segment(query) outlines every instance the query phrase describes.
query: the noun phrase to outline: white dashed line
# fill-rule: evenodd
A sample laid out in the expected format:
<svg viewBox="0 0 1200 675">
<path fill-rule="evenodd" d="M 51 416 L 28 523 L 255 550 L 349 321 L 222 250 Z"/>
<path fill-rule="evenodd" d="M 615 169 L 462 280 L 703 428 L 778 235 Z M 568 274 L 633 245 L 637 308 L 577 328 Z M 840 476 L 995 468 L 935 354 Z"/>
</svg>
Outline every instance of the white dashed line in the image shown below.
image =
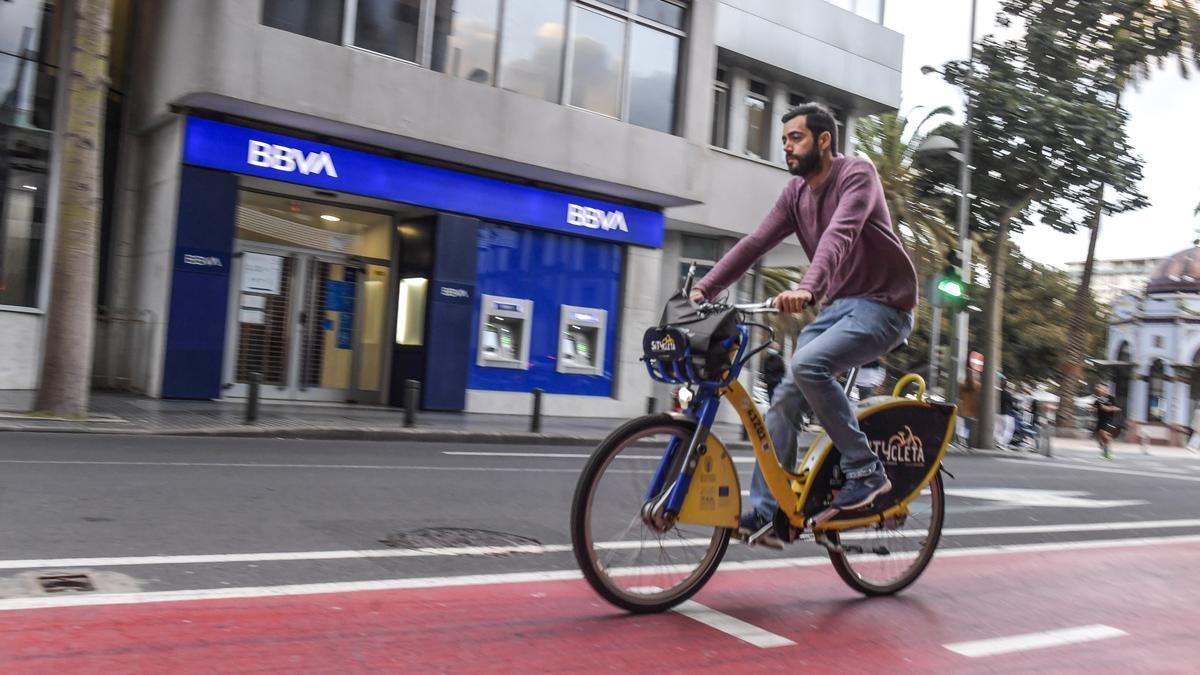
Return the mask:
<svg viewBox="0 0 1200 675">
<path fill-rule="evenodd" d="M 943 645 L 946 649 L 965 656 L 975 658 L 1080 643 L 1125 636 L 1126 632 L 1108 625 L 1093 625 L 1047 631 Z"/>
</svg>

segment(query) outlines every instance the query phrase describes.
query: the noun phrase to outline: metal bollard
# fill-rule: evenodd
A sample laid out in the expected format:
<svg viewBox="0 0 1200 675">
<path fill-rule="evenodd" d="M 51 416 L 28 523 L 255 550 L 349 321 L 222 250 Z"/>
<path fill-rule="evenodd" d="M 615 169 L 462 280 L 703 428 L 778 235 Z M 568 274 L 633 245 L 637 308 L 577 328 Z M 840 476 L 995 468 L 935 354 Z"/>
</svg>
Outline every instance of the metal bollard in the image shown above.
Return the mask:
<svg viewBox="0 0 1200 675">
<path fill-rule="evenodd" d="M 257 421 L 259 404 L 260 388 L 263 378 L 262 374 L 258 372 L 251 372 L 248 377 L 249 387 L 249 392 L 246 405 L 244 424 L 253 424 Z"/>
<path fill-rule="evenodd" d="M 647 415 L 652 415 L 656 413 L 657 407 L 657 399 L 653 396 L 647 396 L 647 406 L 646 411 Z"/>
<path fill-rule="evenodd" d="M 530 433 L 541 433 L 541 420 L 542 398 L 544 391 L 540 388 L 535 388 L 532 390 L 533 398 L 533 405 L 532 416 L 530 424 Z"/>
<path fill-rule="evenodd" d="M 404 382 L 404 427 L 410 428 L 415 426 L 415 415 L 419 400 L 420 382 L 416 380 L 409 379 Z"/>
</svg>

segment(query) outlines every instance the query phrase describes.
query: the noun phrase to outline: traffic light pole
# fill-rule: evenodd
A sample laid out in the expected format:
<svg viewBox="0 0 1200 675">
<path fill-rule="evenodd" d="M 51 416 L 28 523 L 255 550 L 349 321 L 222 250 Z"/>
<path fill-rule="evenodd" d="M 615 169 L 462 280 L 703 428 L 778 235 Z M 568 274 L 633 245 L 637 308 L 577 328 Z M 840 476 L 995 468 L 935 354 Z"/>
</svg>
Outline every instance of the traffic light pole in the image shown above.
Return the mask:
<svg viewBox="0 0 1200 675">
<path fill-rule="evenodd" d="M 930 391 L 936 389 L 938 384 L 940 360 L 938 356 L 941 340 L 942 308 L 940 304 L 935 302 L 932 309 L 932 322 L 929 349 L 929 379 L 927 384 Z"/>
<path fill-rule="evenodd" d="M 969 229 L 971 180 L 972 114 L 972 101 L 969 86 L 964 88 L 965 98 L 965 119 L 962 129 L 960 175 L 961 194 L 958 206 L 957 222 L 963 281 L 969 288 L 972 281 L 972 268 Z M 948 402 L 957 402 L 959 382 L 965 379 L 965 371 L 968 346 L 968 311 L 960 311 L 954 319 L 954 329 L 951 335 L 949 378 L 946 390 Z M 968 79 L 973 75 L 974 39 L 976 27 L 976 16 L 977 0 L 973 0 L 971 5 L 969 66 Z"/>
</svg>

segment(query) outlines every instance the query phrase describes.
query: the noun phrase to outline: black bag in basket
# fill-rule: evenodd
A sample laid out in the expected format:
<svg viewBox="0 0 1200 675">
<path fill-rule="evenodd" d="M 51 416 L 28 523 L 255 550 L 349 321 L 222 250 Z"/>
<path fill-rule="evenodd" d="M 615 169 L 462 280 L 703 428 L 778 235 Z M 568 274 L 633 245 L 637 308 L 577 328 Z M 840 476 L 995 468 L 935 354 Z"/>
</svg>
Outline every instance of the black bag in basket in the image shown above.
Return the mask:
<svg viewBox="0 0 1200 675">
<path fill-rule="evenodd" d="M 680 291 L 668 300 L 663 312 L 658 329 L 674 328 L 687 337 L 691 352 L 691 360 L 700 378 L 708 380 L 716 379 L 731 366 L 728 349 L 722 342 L 737 336 L 737 311 L 731 308 L 701 314 L 698 307 L 692 303 L 684 292 Z"/>
</svg>

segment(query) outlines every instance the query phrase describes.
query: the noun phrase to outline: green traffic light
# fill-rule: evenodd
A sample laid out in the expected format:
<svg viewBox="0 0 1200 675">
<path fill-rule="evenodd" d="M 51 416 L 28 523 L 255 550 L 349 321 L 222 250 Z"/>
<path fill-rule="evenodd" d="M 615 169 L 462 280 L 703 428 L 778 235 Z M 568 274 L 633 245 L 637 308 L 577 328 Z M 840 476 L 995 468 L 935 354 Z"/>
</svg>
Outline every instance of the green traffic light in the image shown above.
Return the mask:
<svg viewBox="0 0 1200 675">
<path fill-rule="evenodd" d="M 956 279 L 950 278 L 945 278 L 939 281 L 937 288 L 939 292 L 947 296 L 957 298 L 961 298 L 964 294 L 964 290 L 962 282 Z"/>
</svg>

